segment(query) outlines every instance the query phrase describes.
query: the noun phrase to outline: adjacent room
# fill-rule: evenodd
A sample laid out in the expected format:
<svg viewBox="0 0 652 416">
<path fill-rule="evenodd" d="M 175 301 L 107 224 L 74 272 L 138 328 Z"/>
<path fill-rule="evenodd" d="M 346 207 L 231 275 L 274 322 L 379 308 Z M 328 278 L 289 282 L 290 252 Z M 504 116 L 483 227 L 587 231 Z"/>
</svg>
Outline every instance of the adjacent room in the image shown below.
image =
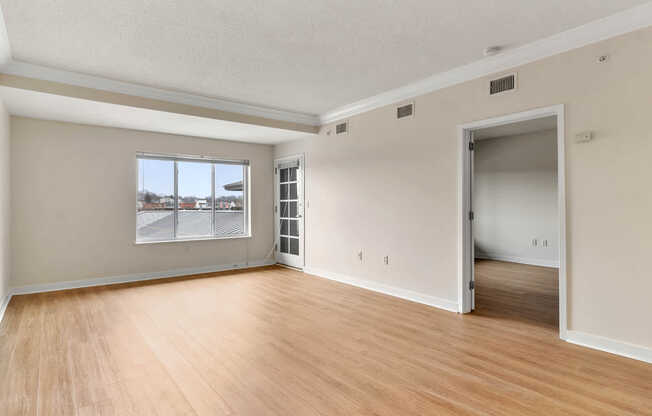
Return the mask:
<svg viewBox="0 0 652 416">
<path fill-rule="evenodd" d="M 557 117 L 543 117 L 530 120 L 480 129 L 473 131 L 472 199 L 474 250 L 474 272 L 473 309 L 475 313 L 502 319 L 520 320 L 552 331 L 552 336 L 558 336 L 559 322 L 559 205 L 565 196 L 559 194 L 558 183 Z"/>
<path fill-rule="evenodd" d="M 652 223 L 650 99 L 652 92 L 652 2 L 644 0 L 471 1 L 352 2 L 202 1 L 0 0 L 0 415 L 388 415 L 652 415 L 652 278 L 646 259 L 652 248 Z"/>
</svg>

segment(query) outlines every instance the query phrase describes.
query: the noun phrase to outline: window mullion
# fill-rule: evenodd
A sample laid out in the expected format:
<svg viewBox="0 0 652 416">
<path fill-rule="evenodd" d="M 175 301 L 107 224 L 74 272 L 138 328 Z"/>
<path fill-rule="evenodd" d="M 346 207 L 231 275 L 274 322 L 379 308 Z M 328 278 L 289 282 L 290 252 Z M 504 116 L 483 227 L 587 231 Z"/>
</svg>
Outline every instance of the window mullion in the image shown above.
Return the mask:
<svg viewBox="0 0 652 416">
<path fill-rule="evenodd" d="M 249 201 L 249 166 L 242 165 L 243 173 L 243 201 L 244 231 L 243 229 L 244 235 L 248 235 L 250 232 L 250 224 Z"/>
<path fill-rule="evenodd" d="M 178 238 L 177 237 L 178 219 L 178 200 L 179 202 L 178 195 L 178 167 L 176 159 L 174 162 L 174 200 L 173 219 L 173 223 L 174 239 Z"/>
<path fill-rule="evenodd" d="M 212 191 L 211 196 L 212 213 L 211 226 L 211 235 L 215 236 L 216 222 L 216 212 L 215 189 L 215 165 L 213 162 L 211 165 L 211 187 Z"/>
</svg>

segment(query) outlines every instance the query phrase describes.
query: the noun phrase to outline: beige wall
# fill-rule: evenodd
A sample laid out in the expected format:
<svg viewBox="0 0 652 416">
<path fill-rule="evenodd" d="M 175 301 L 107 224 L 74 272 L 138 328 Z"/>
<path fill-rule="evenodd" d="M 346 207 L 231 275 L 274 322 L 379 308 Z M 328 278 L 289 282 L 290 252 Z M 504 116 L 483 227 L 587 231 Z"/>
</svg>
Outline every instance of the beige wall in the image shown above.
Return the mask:
<svg viewBox="0 0 652 416">
<path fill-rule="evenodd" d="M 11 130 L 12 205 L 13 209 L 12 234 L 12 284 L 17 287 L 32 284 L 37 284 L 232 264 L 263 260 L 273 246 L 273 176 L 272 147 L 268 146 L 64 123 L 12 117 Z M 207 155 L 232 159 L 250 159 L 251 165 L 252 207 L 252 238 L 223 240 L 135 245 L 137 168 L 135 156 L 137 151 Z"/>
<path fill-rule="evenodd" d="M 487 78 L 471 81 L 415 98 L 415 118 L 396 120 L 394 105 L 351 117 L 349 135 L 334 136 L 333 125 L 324 126 L 318 138 L 277 146 L 276 156 L 305 152 L 308 207 L 306 212 L 307 266 L 344 274 L 457 301 L 458 197 L 457 193 L 458 155 L 457 125 L 469 122 L 555 104 L 566 104 L 566 157 L 569 329 L 651 347 L 652 337 L 649 320 L 652 313 L 650 268 L 647 260 L 652 249 L 651 193 L 649 183 L 652 172 L 652 130 L 650 126 L 650 105 L 652 94 L 652 29 L 646 29 L 546 59 L 518 68 L 519 91 L 492 97 L 487 96 Z M 590 144 L 574 144 L 573 135 L 585 130 L 594 130 L 596 139 Z M 364 263 L 357 261 L 356 252 L 362 247 L 366 253 Z M 596 57 L 609 53 L 609 62 L 598 65 Z M 382 257 L 389 254 L 391 263 L 384 267 Z"/>
<path fill-rule="evenodd" d="M 559 231 L 557 177 L 557 134 L 555 129 L 540 132 L 481 140 L 476 140 L 474 155 L 473 208 L 475 215 L 473 226 L 476 257 L 481 257 L 554 267 L 558 267 L 559 257 Z M 535 239 L 539 242 L 536 246 L 531 243 Z"/>
<path fill-rule="evenodd" d="M 10 194 L 10 118 L 3 104 L 0 101 L 0 308 L 1 308 L 9 289 L 11 268 L 10 236 L 11 213 Z"/>
</svg>

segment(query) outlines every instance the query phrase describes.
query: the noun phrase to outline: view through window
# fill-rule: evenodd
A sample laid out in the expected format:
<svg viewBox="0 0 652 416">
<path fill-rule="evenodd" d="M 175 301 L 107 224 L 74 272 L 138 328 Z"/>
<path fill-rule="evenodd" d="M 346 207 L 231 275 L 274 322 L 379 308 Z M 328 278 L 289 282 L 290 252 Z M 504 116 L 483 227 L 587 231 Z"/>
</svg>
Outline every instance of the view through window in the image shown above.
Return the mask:
<svg viewBox="0 0 652 416">
<path fill-rule="evenodd" d="M 249 166 L 247 161 L 226 161 L 160 156 L 138 155 L 138 181 L 136 242 L 144 242 L 233 237 L 248 235 L 247 191 Z"/>
</svg>

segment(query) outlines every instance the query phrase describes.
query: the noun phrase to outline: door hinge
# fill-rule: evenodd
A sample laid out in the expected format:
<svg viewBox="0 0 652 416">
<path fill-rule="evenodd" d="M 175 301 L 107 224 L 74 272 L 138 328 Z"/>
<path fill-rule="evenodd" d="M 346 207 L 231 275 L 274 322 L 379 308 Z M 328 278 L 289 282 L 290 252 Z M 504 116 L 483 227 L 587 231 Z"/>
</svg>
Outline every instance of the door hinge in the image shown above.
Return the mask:
<svg viewBox="0 0 652 416">
<path fill-rule="evenodd" d="M 274 173 L 277 174 L 278 174 L 278 168 L 274 168 Z"/>
<path fill-rule="evenodd" d="M 469 150 L 472 151 L 474 150 L 474 143 L 475 142 L 471 141 L 469 143 Z"/>
<path fill-rule="evenodd" d="M 473 211 L 469 211 L 469 220 L 472 221 L 474 220 L 474 213 Z"/>
<path fill-rule="evenodd" d="M 278 211 L 278 207 L 276 204 L 274 207 L 274 213 L 277 213 Z"/>
<path fill-rule="evenodd" d="M 275 252 L 278 251 L 278 244 L 275 244 L 274 249 Z"/>
<path fill-rule="evenodd" d="M 469 288 L 470 290 L 474 290 L 475 285 L 474 282 L 475 284 L 474 280 L 471 280 L 469 284 Z"/>
</svg>

